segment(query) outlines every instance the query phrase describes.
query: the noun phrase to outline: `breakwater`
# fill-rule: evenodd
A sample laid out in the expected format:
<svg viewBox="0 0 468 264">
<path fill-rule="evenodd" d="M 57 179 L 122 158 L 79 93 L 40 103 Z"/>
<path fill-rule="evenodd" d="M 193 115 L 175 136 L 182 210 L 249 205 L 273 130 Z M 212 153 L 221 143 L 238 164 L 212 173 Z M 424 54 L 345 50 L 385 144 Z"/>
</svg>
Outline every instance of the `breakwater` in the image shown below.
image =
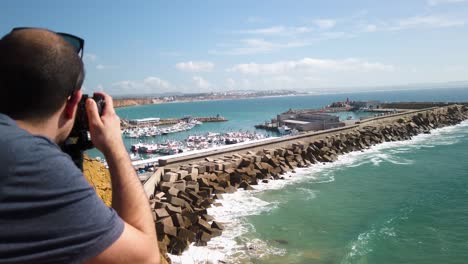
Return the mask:
<svg viewBox="0 0 468 264">
<path fill-rule="evenodd" d="M 281 180 L 285 172 L 293 171 L 295 168 L 311 166 L 316 163 L 331 162 L 337 159 L 338 155 L 367 148 L 373 145 L 388 141 L 409 140 L 412 136 L 422 133 L 429 133 L 431 129 L 456 124 L 467 118 L 467 108 L 462 106 L 439 107 L 388 117 L 378 117 L 349 128 L 324 132 L 319 135 L 307 136 L 302 135 L 288 141 L 277 142 L 273 144 L 258 146 L 246 152 L 226 152 L 214 157 L 210 157 L 203 160 L 185 160 L 185 164 L 179 163 L 174 163 L 165 167 L 160 167 L 145 185 L 145 190 L 149 195 L 156 219 L 156 223 L 161 249 L 166 249 L 173 254 L 180 254 L 192 242 L 200 246 L 205 245 L 212 237 L 220 235 L 223 229 L 222 224 L 215 222 L 207 213 L 207 208 L 217 206 L 216 199 L 221 199 L 223 193 L 235 192 L 239 188 L 250 190 L 261 181 Z"/>
</svg>

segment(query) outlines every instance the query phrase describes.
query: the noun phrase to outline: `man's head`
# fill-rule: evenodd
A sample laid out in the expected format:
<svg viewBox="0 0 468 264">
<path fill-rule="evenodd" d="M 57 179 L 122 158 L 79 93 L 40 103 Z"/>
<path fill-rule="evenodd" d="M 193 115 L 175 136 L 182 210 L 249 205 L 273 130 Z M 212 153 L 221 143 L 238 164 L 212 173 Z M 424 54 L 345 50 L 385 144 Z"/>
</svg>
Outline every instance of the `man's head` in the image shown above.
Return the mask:
<svg viewBox="0 0 468 264">
<path fill-rule="evenodd" d="M 74 48 L 62 37 L 50 31 L 41 29 L 22 29 L 11 32 L 0 40 L 0 112 L 5 114 L 16 120 L 32 120 L 36 121 L 45 120 L 52 116 L 65 106 L 70 100 L 77 101 L 72 92 L 80 89 L 84 79 L 84 67 L 81 59 Z"/>
</svg>

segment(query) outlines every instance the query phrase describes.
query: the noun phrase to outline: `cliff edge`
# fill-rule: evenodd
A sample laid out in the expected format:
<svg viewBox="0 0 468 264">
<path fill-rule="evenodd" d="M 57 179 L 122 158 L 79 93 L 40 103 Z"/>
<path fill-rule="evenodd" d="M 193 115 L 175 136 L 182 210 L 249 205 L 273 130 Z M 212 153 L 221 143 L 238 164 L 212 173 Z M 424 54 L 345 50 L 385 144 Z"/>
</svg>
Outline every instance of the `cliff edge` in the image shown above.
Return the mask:
<svg viewBox="0 0 468 264">
<path fill-rule="evenodd" d="M 97 195 L 102 199 L 107 206 L 111 206 L 112 198 L 112 191 L 109 171 L 105 167 L 102 163 L 85 155 L 83 165 L 83 171 L 86 178 L 96 191 Z"/>
<path fill-rule="evenodd" d="M 117 107 L 122 107 L 133 106 L 151 104 L 162 103 L 163 101 L 164 100 L 156 99 L 114 99 L 113 101 L 114 107 L 119 108 Z"/>
<path fill-rule="evenodd" d="M 107 206 L 111 207 L 112 197 L 112 190 L 110 178 L 110 174 L 107 168 L 100 162 L 95 159 L 90 158 L 89 156 L 85 155 L 83 165 L 83 171 L 85 176 L 88 181 L 93 187 L 98 195 L 104 202 Z M 160 248 L 161 257 L 160 264 L 166 264 L 171 263 L 169 257 L 167 256 L 167 252 L 165 248 Z"/>
</svg>

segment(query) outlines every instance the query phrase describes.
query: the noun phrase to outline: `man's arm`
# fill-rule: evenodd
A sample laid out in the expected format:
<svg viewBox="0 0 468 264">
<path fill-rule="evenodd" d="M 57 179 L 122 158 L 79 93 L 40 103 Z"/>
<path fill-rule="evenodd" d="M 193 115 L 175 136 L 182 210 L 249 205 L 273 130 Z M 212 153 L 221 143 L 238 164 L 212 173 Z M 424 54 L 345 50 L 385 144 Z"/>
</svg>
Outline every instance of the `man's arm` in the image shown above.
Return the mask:
<svg viewBox="0 0 468 264">
<path fill-rule="evenodd" d="M 108 163 L 111 176 L 112 186 L 112 206 L 121 218 L 125 221 L 125 225 L 123 233 L 117 241 L 93 259 L 88 263 L 159 263 L 160 259 L 156 233 L 154 222 L 147 197 L 132 165 L 122 139 L 120 128 L 120 119 L 116 114 L 113 105 L 112 98 L 106 94 L 102 94 L 105 98 L 105 106 L 101 117 L 99 115 L 96 104 L 93 99 L 87 99 L 86 106 L 88 116 L 91 138 L 94 144 L 104 155 Z"/>
</svg>

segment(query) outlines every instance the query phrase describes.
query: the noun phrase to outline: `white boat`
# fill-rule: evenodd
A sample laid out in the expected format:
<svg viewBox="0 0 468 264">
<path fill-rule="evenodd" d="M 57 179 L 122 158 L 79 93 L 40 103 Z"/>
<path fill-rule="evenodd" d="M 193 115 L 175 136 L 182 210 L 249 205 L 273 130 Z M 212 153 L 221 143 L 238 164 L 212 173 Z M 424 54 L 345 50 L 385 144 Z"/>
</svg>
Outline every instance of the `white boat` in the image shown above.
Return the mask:
<svg viewBox="0 0 468 264">
<path fill-rule="evenodd" d="M 279 127 L 278 128 L 278 132 L 282 135 L 286 135 L 291 133 L 291 128 L 287 127 L 289 126 L 284 125 Z"/>
</svg>

